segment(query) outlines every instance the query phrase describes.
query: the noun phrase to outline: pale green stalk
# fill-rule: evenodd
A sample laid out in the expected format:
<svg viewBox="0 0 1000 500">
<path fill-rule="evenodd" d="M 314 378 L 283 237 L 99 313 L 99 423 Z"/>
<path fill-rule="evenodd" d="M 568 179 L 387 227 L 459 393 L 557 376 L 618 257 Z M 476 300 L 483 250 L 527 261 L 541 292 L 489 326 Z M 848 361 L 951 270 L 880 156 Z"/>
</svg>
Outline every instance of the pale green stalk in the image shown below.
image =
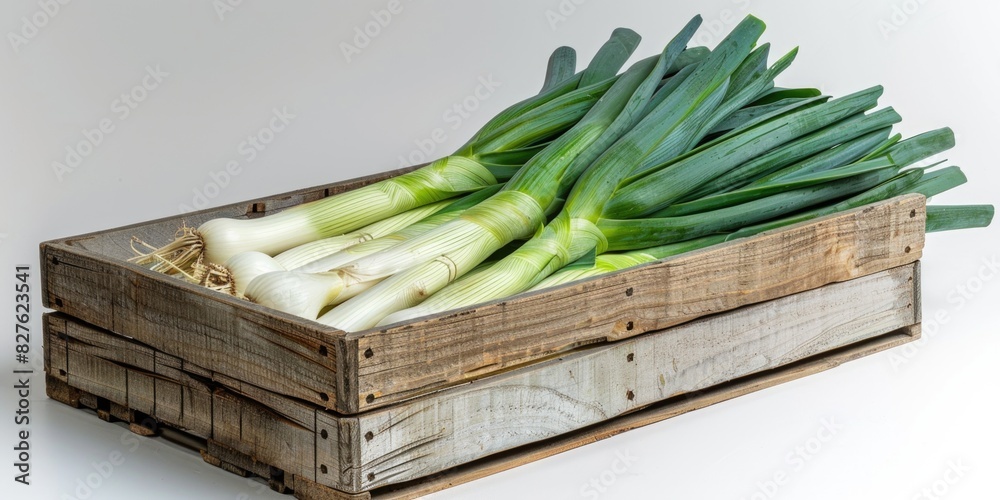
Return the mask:
<svg viewBox="0 0 1000 500">
<path fill-rule="evenodd" d="M 279 254 L 274 257 L 276 262 L 285 269 L 295 270 L 321 258 L 335 253 L 355 245 L 391 234 L 428 217 L 438 212 L 451 204 L 451 199 L 422 206 L 399 214 L 368 225 L 355 231 L 332 237 L 314 241 L 288 250 Z"/>
<path fill-rule="evenodd" d="M 507 185 L 505 190 L 462 215 L 460 219 L 434 232 L 397 247 L 389 255 L 375 254 L 341 270 L 346 282 L 365 281 L 395 274 L 366 292 L 340 305 L 321 317 L 321 322 L 349 331 L 354 331 L 370 327 L 392 312 L 412 306 L 472 269 L 499 248 L 516 238 L 530 234 L 543 224 L 545 211 L 569 189 L 589 163 L 637 121 L 660 81 L 680 54 L 700 20 L 696 19 L 656 58 L 640 61 L 622 76 L 583 120 L 525 166 Z"/>
<path fill-rule="evenodd" d="M 643 264 L 657 261 L 665 258 L 718 244 L 726 241 L 728 234 L 718 234 L 655 247 L 619 253 L 607 253 L 596 256 L 593 263 L 575 263 L 565 267 L 549 276 L 530 289 L 534 291 L 557 286 L 622 270 Z"/>
<path fill-rule="evenodd" d="M 764 30 L 763 23 L 749 17 L 681 82 L 670 89 L 669 95 L 657 94 L 659 104 L 592 164 L 574 186 L 562 213 L 549 223 L 541 233 L 487 271 L 471 279 L 463 279 L 436 293 L 420 304 L 387 316 L 379 324 L 387 324 L 512 294 L 529 288 L 545 277 L 589 251 L 603 252 L 609 243 L 595 224 L 600 218 L 604 202 L 612 196 L 620 182 L 637 166 L 652 154 L 675 156 L 698 141 L 691 138 L 708 132 L 714 112 L 720 107 L 733 110 L 748 102 L 766 86 L 758 77 L 739 80 L 747 89 L 730 89 L 731 75 L 748 65 L 756 66 L 757 60 L 746 62 L 757 39 Z M 794 53 L 780 64 L 786 68 Z M 735 100 L 735 105 L 724 100 L 728 95 Z"/>
<path fill-rule="evenodd" d="M 374 184 L 284 210 L 276 214 L 254 219 L 213 219 L 194 229 L 185 227 L 175 241 L 146 253 L 139 252 L 132 262 L 169 274 L 191 275 L 195 267 L 223 263 L 237 253 L 255 251 L 273 255 L 309 242 L 346 233 L 402 212 L 502 182 L 515 173 L 519 166 L 478 162 L 479 155 L 518 150 L 551 140 L 585 116 L 615 80 L 614 76 L 628 57 L 621 49 L 636 44 L 638 36 L 626 30 L 616 30 L 606 48 L 598 53 L 600 60 L 591 64 L 579 77 L 563 78 L 539 95 L 516 104 L 497 115 L 454 155 L 437 160 L 417 170 Z"/>
</svg>

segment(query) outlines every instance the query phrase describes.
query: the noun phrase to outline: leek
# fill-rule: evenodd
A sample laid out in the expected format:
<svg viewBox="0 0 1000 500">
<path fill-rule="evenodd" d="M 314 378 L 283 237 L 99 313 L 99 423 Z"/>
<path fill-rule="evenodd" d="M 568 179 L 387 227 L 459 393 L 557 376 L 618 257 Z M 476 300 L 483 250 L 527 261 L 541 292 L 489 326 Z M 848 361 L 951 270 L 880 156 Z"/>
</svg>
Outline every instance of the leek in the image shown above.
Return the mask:
<svg viewBox="0 0 1000 500">
<path fill-rule="evenodd" d="M 130 261 L 169 274 L 191 275 L 196 264 L 218 264 L 241 252 L 256 251 L 271 255 L 320 239 L 343 234 L 402 212 L 502 182 L 517 171 L 517 166 L 485 164 L 479 162 L 480 155 L 517 150 L 550 140 L 574 124 L 592 108 L 615 79 L 615 75 L 638 42 L 638 36 L 628 30 L 619 29 L 598 53 L 593 63 L 576 77 L 563 79 L 538 95 L 516 104 L 496 116 L 454 154 L 411 172 L 354 190 L 290 208 L 276 214 L 256 219 L 215 219 L 205 222 L 196 229 L 185 227 L 174 241 L 147 253 L 140 253 Z"/>
</svg>

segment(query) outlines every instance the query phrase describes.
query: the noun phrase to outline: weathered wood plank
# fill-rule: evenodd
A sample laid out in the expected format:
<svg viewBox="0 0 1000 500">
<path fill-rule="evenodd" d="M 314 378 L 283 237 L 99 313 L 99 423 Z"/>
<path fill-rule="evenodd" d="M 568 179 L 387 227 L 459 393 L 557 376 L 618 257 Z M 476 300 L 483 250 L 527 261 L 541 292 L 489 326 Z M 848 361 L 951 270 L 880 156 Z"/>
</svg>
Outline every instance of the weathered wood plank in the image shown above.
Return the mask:
<svg viewBox="0 0 1000 500">
<path fill-rule="evenodd" d="M 66 382 L 67 380 L 68 358 L 67 347 L 65 336 L 66 320 L 61 317 L 46 314 L 42 322 L 43 328 L 43 332 L 45 359 L 45 368 L 48 376 Z"/>
<path fill-rule="evenodd" d="M 153 360 L 155 351 L 151 348 L 120 336 L 56 315 L 46 315 L 46 343 L 63 338 L 71 360 L 65 376 L 78 388 L 128 410 L 138 410 L 172 426 L 206 439 L 213 439 L 260 462 L 274 465 L 304 477 L 315 478 L 315 407 L 248 386 L 241 387 L 270 405 L 260 404 L 170 366 L 130 366 L 122 360 Z M 282 411 L 295 416 L 308 425 L 303 425 L 278 413 Z"/>
<path fill-rule="evenodd" d="M 609 345 L 599 346 L 360 415 L 360 432 L 371 439 L 361 441 L 362 489 L 368 489 L 417 478 L 493 454 L 579 429 L 679 395 L 692 393 L 751 374 L 771 369 L 884 334 L 918 322 L 913 306 L 915 266 L 911 264 L 841 283 L 757 304 Z"/>
<path fill-rule="evenodd" d="M 347 414 L 375 408 L 589 344 L 619 339 L 689 321 L 698 317 L 864 275 L 917 260 L 923 245 L 924 208 L 922 196 L 911 195 L 577 284 L 508 299 L 384 329 L 347 334 L 124 263 L 120 249 L 131 234 L 144 232 L 145 224 L 42 245 L 45 304 L 93 324 L 136 339 L 169 354 L 222 375 Z M 180 225 L 179 217 L 158 222 L 150 226 Z"/>
<path fill-rule="evenodd" d="M 229 415 L 217 414 L 213 416 L 213 439 L 260 462 L 273 464 L 290 473 L 309 478 L 315 477 L 316 463 L 314 454 L 316 437 L 314 432 L 287 419 L 265 406 L 228 392 L 217 390 L 213 398 L 217 408 L 223 400 L 228 405 L 235 405 L 238 419 L 231 419 Z M 224 435 L 220 432 L 220 428 L 228 429 Z"/>
<path fill-rule="evenodd" d="M 336 357 L 316 354 L 321 348 L 335 354 L 338 350 L 330 344 L 330 329 L 318 332 L 315 324 L 290 316 L 274 318 L 273 311 L 262 308 L 248 314 L 233 314 L 249 304 L 238 300 L 215 302 L 205 296 L 226 297 L 125 263 L 133 254 L 129 243 L 134 235 L 152 244 L 170 241 L 178 228 L 185 224 L 196 226 L 207 220 L 222 217 L 242 218 L 263 216 L 267 213 L 357 188 L 413 170 L 415 166 L 235 204 L 83 235 L 41 244 L 41 260 L 43 267 L 43 303 L 48 307 L 66 312 L 79 319 L 117 333 L 136 338 L 162 350 L 203 366 L 213 366 L 213 361 L 228 361 L 232 342 L 240 342 L 234 347 L 245 350 L 245 359 L 235 359 L 229 375 L 236 378 L 258 380 L 297 380 L 272 389 L 281 393 L 314 401 L 323 401 L 322 394 L 330 393 L 328 406 L 332 407 L 335 384 L 330 379 L 336 371 Z M 288 365 L 276 361 L 275 351 L 305 357 L 301 363 Z M 204 318 L 227 318 L 220 324 L 199 325 Z"/>
<path fill-rule="evenodd" d="M 102 398 L 121 404 L 127 403 L 127 370 L 120 366 L 89 354 L 73 348 L 73 343 L 69 341 L 67 379 L 67 384 Z"/>
<path fill-rule="evenodd" d="M 348 339 L 358 339 L 358 408 L 367 409 L 420 394 L 432 389 L 587 344 L 629 337 L 643 332 L 665 328 L 704 316 L 850 279 L 914 262 L 920 255 L 924 239 L 924 197 L 916 194 L 742 240 L 738 240 L 577 284 L 516 297 L 386 329 L 349 334 Z"/>
<path fill-rule="evenodd" d="M 374 500 L 410 500 L 536 461 L 632 430 L 761 390 L 837 367 L 844 363 L 914 341 L 920 336 L 920 325 L 914 325 L 894 332 L 833 351 L 814 358 L 743 378 L 688 395 L 674 398 L 575 432 L 503 453 L 413 482 L 372 490 L 371 495 Z"/>
<path fill-rule="evenodd" d="M 341 416 L 224 376 L 214 376 L 215 382 L 226 385 L 211 390 L 210 416 L 212 439 L 259 462 L 268 463 L 313 482 L 353 494 L 415 480 L 493 455 L 600 423 L 671 398 L 696 399 L 701 392 L 734 379 L 771 370 L 918 323 L 916 263 L 712 316 L 669 329 L 586 349 L 355 416 Z M 124 378 L 114 370 L 90 368 L 111 359 L 151 359 L 148 346 L 66 319 L 71 354 L 90 358 L 85 385 L 102 390 L 97 394 L 117 402 L 104 386 L 124 383 L 132 402 L 136 370 L 129 368 Z M 156 394 L 165 393 L 177 399 L 204 382 L 172 367 L 160 371 Z M 165 407 L 158 402 L 153 411 L 140 410 L 169 422 L 180 422 L 185 403 L 175 402 Z M 92 340 L 102 335 L 116 339 Z M 81 375 L 70 371 L 71 380 Z"/>
<path fill-rule="evenodd" d="M 343 491 L 356 492 L 363 491 L 360 462 L 360 443 L 362 438 L 357 417 L 338 415 L 321 411 L 316 413 L 316 458 L 317 468 L 315 482 Z"/>
<path fill-rule="evenodd" d="M 718 385 L 693 393 L 676 397 L 565 435 L 524 446 L 417 480 L 357 493 L 347 493 L 335 490 L 303 477 L 285 477 L 285 484 L 293 484 L 295 497 L 305 500 L 360 500 L 364 499 L 389 500 L 413 499 L 554 455 L 637 428 L 664 420 L 691 411 L 839 366 L 846 362 L 910 342 L 919 337 L 920 325 L 913 325 L 890 333 L 857 343 L 801 361 Z M 80 391 L 56 379 L 47 378 L 47 391 L 53 398 L 75 407 L 79 405 Z M 245 459 L 216 449 L 224 458 L 238 463 L 239 469 L 262 471 L 262 464 L 245 465 Z M 198 449 L 203 449 L 202 439 L 185 439 Z"/>
<path fill-rule="evenodd" d="M 44 282 L 52 284 L 46 293 L 55 308 L 89 323 L 137 340 L 183 360 L 241 380 L 247 380 L 276 392 L 332 407 L 337 403 L 333 396 L 338 370 L 331 334 L 314 323 L 280 313 L 135 266 L 65 246 L 51 245 L 44 248 L 46 274 Z M 98 303 L 92 296 L 115 297 L 116 306 L 106 301 Z"/>
</svg>

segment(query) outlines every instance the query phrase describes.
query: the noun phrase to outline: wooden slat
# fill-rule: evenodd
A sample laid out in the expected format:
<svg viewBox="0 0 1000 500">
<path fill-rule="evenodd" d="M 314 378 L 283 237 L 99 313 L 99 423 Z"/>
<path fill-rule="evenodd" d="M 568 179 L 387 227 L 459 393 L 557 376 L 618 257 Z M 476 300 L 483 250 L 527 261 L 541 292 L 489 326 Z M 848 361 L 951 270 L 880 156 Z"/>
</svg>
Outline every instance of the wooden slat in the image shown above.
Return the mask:
<svg viewBox="0 0 1000 500">
<path fill-rule="evenodd" d="M 677 327 L 586 350 L 360 415 L 360 431 L 373 439 L 361 441 L 362 487 L 367 489 L 418 478 L 509 449 L 576 430 L 682 394 L 688 394 L 758 372 L 769 370 L 828 351 L 873 338 L 918 322 L 914 307 L 914 264 L 708 317 Z"/>
<path fill-rule="evenodd" d="M 630 337 L 643 332 L 661 329 L 704 316 L 850 279 L 914 262 L 918 259 L 924 244 L 924 197 L 913 195 L 780 230 L 690 253 L 609 276 L 544 292 L 529 294 L 396 327 L 347 335 L 359 341 L 358 405 L 362 410 L 410 397 L 452 383 L 527 362 L 578 346 Z"/>
<path fill-rule="evenodd" d="M 687 397 L 731 380 L 781 367 L 918 323 L 916 264 L 908 265 L 697 320 L 683 325 L 605 345 L 599 345 L 355 416 L 341 416 L 224 376 L 213 376 L 215 383 L 226 385 L 207 389 L 204 382 L 172 367 L 151 367 L 157 374 L 156 396 L 167 395 L 174 401 L 190 393 L 211 394 L 211 408 L 200 407 L 197 414 L 208 414 L 212 433 L 204 435 L 259 462 L 274 464 L 307 480 L 353 494 L 422 478 L 505 451 L 575 431 L 678 396 Z M 81 388 L 116 402 L 121 398 L 113 389 L 123 384 L 129 401 L 142 401 L 131 381 L 151 374 L 117 364 L 126 359 L 155 359 L 149 347 L 68 319 L 56 318 L 47 323 L 64 327 L 71 356 L 83 374 L 69 371 L 70 380 L 80 380 Z M 185 405 L 178 402 L 162 406 L 158 398 L 154 411 L 133 407 L 169 422 L 181 422 Z"/>
<path fill-rule="evenodd" d="M 346 493 L 326 487 L 305 477 L 286 478 L 284 483 L 294 485 L 296 498 L 307 500 L 396 500 L 413 499 L 554 455 L 637 428 L 760 390 L 830 369 L 847 362 L 916 340 L 920 332 L 919 324 L 908 327 L 801 361 L 718 385 L 687 395 L 679 396 L 559 437 L 545 440 L 492 456 L 414 481 L 356 493 Z M 53 398 L 77 408 L 80 395 L 78 390 L 56 379 L 47 378 L 47 393 Z M 241 470 L 262 470 L 259 463 L 252 467 L 244 463 L 248 458 L 212 450 L 233 464 L 238 464 Z M 189 438 L 182 440 L 201 449 L 203 439 Z"/>
<path fill-rule="evenodd" d="M 544 441 L 503 453 L 423 479 L 400 485 L 373 490 L 370 496 L 376 500 L 410 500 L 536 461 L 632 430 L 761 390 L 834 368 L 848 362 L 914 341 L 920 337 L 920 325 L 914 325 L 904 329 L 824 354 L 815 358 L 733 381 L 687 396 L 681 396 L 561 437 Z"/>
<path fill-rule="evenodd" d="M 330 340 L 330 329 L 318 331 L 315 324 L 287 315 L 275 318 L 270 310 L 258 307 L 256 313 L 239 313 L 248 303 L 236 300 L 217 302 L 221 295 L 124 263 L 133 254 L 129 243 L 134 236 L 151 243 L 167 243 L 182 225 L 196 226 L 205 221 L 219 217 L 242 218 L 263 216 L 267 213 L 362 187 L 415 169 L 420 165 L 225 206 L 44 243 L 41 249 L 43 269 L 43 303 L 48 307 L 66 312 L 79 319 L 117 333 L 147 341 L 162 351 L 174 354 L 201 366 L 211 366 L 214 361 L 229 358 L 229 347 L 242 348 L 226 374 L 239 379 L 269 379 L 294 381 L 273 389 L 284 394 L 314 401 L 324 401 L 319 395 L 345 385 L 330 380 L 336 370 L 335 345 L 323 345 L 320 339 Z M 276 353 L 296 353 L 304 358 L 301 363 L 284 364 L 272 355 Z M 201 324 L 203 318 L 229 318 L 221 324 Z M 313 355 L 322 347 L 329 349 L 330 356 Z M 241 343 L 235 346 L 228 345 L 235 339 Z M 331 397 L 329 407 L 336 402 Z"/>
<path fill-rule="evenodd" d="M 44 247 L 45 266 L 46 294 L 55 308 L 91 324 L 135 339 L 185 361 L 237 379 L 248 381 L 282 394 L 314 402 L 332 408 L 336 405 L 335 392 L 338 374 L 335 341 L 329 332 L 317 328 L 316 324 L 286 315 L 151 271 L 66 246 L 53 245 Z M 108 302 L 97 303 L 89 297 L 115 297 L 115 306 Z"/>
<path fill-rule="evenodd" d="M 46 344 L 62 341 L 69 354 L 69 365 L 66 376 L 73 387 L 109 401 L 113 407 L 119 406 L 153 416 L 160 421 L 205 439 L 212 439 L 261 462 L 271 464 L 303 477 L 315 478 L 315 407 L 248 386 L 241 387 L 270 405 L 266 406 L 170 366 L 131 366 L 123 360 L 152 360 L 158 358 L 150 347 L 59 315 L 50 314 L 45 316 Z"/>
<path fill-rule="evenodd" d="M 236 396 L 228 392 L 216 391 L 214 401 L 217 407 L 222 399 L 235 400 L 239 418 L 231 420 L 224 415 L 213 415 L 213 439 L 258 461 L 275 465 L 290 473 L 311 478 L 315 476 L 316 462 L 314 454 L 316 434 L 312 431 L 280 416 L 276 411 L 243 397 Z M 220 428 L 228 428 L 226 434 L 231 439 L 221 439 Z"/>
<path fill-rule="evenodd" d="M 911 195 L 565 287 L 515 297 L 389 328 L 349 334 L 226 296 L 123 262 L 131 235 L 164 237 L 167 230 L 182 223 L 176 218 L 43 244 L 44 299 L 47 305 L 110 331 L 132 337 L 170 355 L 222 375 L 347 414 L 372 409 L 589 344 L 612 341 L 678 324 L 703 316 L 861 276 L 915 261 L 923 248 L 924 198 Z M 185 217 L 192 225 L 203 218 L 239 213 L 238 205 Z M 288 204 L 308 198 L 303 194 L 290 197 Z"/>
</svg>

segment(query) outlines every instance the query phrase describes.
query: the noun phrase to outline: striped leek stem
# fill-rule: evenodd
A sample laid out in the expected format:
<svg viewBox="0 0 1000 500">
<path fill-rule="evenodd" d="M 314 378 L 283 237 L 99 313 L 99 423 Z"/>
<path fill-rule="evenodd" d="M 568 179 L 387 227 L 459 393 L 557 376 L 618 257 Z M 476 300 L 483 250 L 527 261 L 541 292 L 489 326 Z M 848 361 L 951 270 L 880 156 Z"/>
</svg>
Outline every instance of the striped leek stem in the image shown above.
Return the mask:
<svg viewBox="0 0 1000 500">
<path fill-rule="evenodd" d="M 899 135 L 890 137 L 891 127 L 886 127 L 843 142 L 831 148 L 757 179 L 745 186 L 749 188 L 776 180 L 791 177 L 795 175 L 807 174 L 837 167 L 868 157 L 888 143 L 898 141 Z"/>
<path fill-rule="evenodd" d="M 451 201 L 441 201 L 413 209 L 387 218 L 351 232 L 341 235 L 310 242 L 285 251 L 273 257 L 261 252 L 242 252 L 230 257 L 223 266 L 211 266 L 213 277 L 211 287 L 222 291 L 226 291 L 238 296 L 242 296 L 248 284 L 255 278 L 263 273 L 295 269 L 358 244 L 393 233 L 424 219 L 442 210 L 449 205 Z"/>
<path fill-rule="evenodd" d="M 924 173 L 922 169 L 907 170 L 886 181 L 839 202 L 814 208 L 790 217 L 779 218 L 765 223 L 746 226 L 733 233 L 712 234 L 656 247 L 597 256 L 595 263 L 583 263 L 567 266 L 535 286 L 533 290 L 555 286 L 616 271 L 714 245 L 726 241 L 750 236 L 789 225 L 856 208 L 911 192 L 920 192 L 926 195 L 934 195 L 957 186 L 964 182 L 964 178 L 956 167 L 951 167 L 920 182 Z M 994 211 L 992 205 L 979 205 L 944 207 L 930 205 L 927 209 L 927 232 L 989 226 Z M 929 147 L 926 143 L 928 136 L 942 137 L 937 130 L 909 140 L 911 145 L 926 142 L 920 146 Z M 942 141 L 932 148 L 949 148 L 948 141 Z M 741 212 L 751 208 L 743 206 L 734 211 Z M 787 184 L 793 187 L 799 180 Z M 857 167 L 850 166 L 840 170 Z M 913 154 L 912 148 L 907 155 Z"/>
<path fill-rule="evenodd" d="M 435 161 L 417 170 L 364 187 L 284 210 L 276 214 L 256 219 L 212 219 L 195 229 L 184 227 L 175 241 L 145 253 L 139 251 L 130 261 L 164 273 L 191 276 L 196 264 L 218 264 L 241 252 L 255 251 L 273 255 L 315 240 L 343 234 L 402 212 L 502 182 L 515 173 L 519 165 L 480 163 L 479 156 L 518 150 L 551 140 L 585 116 L 613 83 L 616 74 L 638 42 L 638 36 L 627 30 L 617 30 L 589 67 L 577 76 L 566 78 L 535 96 L 512 106 L 492 119 L 453 155 Z M 558 69 L 561 77 L 566 70 Z"/>
<path fill-rule="evenodd" d="M 340 235 L 315 241 L 290 249 L 275 256 L 276 262 L 286 269 L 293 270 L 303 266 L 321 258 L 357 244 L 390 234 L 409 226 L 438 212 L 453 203 L 451 200 L 445 200 L 420 207 L 404 212 L 371 224 L 357 230 Z"/>
<path fill-rule="evenodd" d="M 734 230 L 746 225 L 766 220 L 867 189 L 893 176 L 896 170 L 888 159 L 859 166 L 850 166 L 835 174 L 818 175 L 808 181 L 800 180 L 780 186 L 768 186 L 774 190 L 758 188 L 754 197 L 744 195 L 741 200 L 750 200 L 723 208 L 691 215 L 630 220 L 601 219 L 589 228 L 603 244 L 597 247 L 580 244 L 588 238 L 579 236 L 567 247 L 554 245 L 552 238 L 531 246 L 533 240 L 486 272 L 471 280 L 461 279 L 418 305 L 385 318 L 383 325 L 506 296 L 532 288 L 560 269 L 563 263 L 588 251 L 599 254 L 606 250 L 631 250 L 678 242 Z"/>
<path fill-rule="evenodd" d="M 679 201 L 706 183 L 763 155 L 775 148 L 836 123 L 843 119 L 875 106 L 882 91 L 882 87 L 874 87 L 838 99 L 778 115 L 744 130 L 740 130 L 695 150 L 660 169 L 645 172 L 628 180 L 626 185 L 617 191 L 605 206 L 605 217 L 625 219 L 649 215 Z"/>
<path fill-rule="evenodd" d="M 693 147 L 724 115 L 742 107 L 770 85 L 774 76 L 789 65 L 794 57 L 794 51 L 779 62 L 773 72 L 755 70 L 753 79 L 744 76 L 747 67 L 759 68 L 759 55 L 767 52 L 766 48 L 753 51 L 754 44 L 764 31 L 763 22 L 749 16 L 688 76 L 666 95 L 659 94 L 653 98 L 659 103 L 632 129 L 594 162 L 577 182 L 567 199 L 565 209 L 537 235 L 520 248 L 487 271 L 471 279 L 463 279 L 436 293 L 420 304 L 387 316 L 379 324 L 387 324 L 512 294 L 529 288 L 548 275 L 590 251 L 602 252 L 608 247 L 608 240 L 597 225 L 606 202 L 637 165 L 643 165 L 652 154 L 673 157 Z M 731 82 L 738 82 L 741 88 L 731 88 Z"/>
<path fill-rule="evenodd" d="M 393 275 L 367 291 L 333 309 L 319 318 L 320 322 L 350 331 L 371 327 L 388 314 L 414 305 L 478 265 L 496 250 L 514 239 L 531 234 L 544 224 L 546 211 L 569 190 L 589 164 L 631 128 L 641 117 L 661 80 L 684 51 L 684 47 L 702 21 L 697 16 L 672 40 L 658 57 L 642 60 L 626 71 L 587 116 L 532 160 L 506 185 L 504 190 L 465 213 L 457 220 L 439 229 L 396 247 L 389 252 L 372 255 L 340 270 L 345 281 L 367 281 Z"/>
<path fill-rule="evenodd" d="M 853 139 L 873 131 L 883 130 L 901 121 L 901 117 L 891 108 L 884 108 L 868 115 L 859 113 L 812 133 L 789 142 L 777 148 L 717 177 L 686 196 L 684 200 L 697 199 L 712 193 L 722 192 L 742 187 L 755 179 L 773 172 L 822 152 L 847 140 Z"/>
<path fill-rule="evenodd" d="M 275 309 L 313 319 L 322 307 L 339 304 L 375 284 L 378 280 L 345 284 L 336 273 L 329 272 L 361 258 L 390 248 L 427 232 L 459 217 L 463 212 L 497 192 L 502 186 L 496 185 L 471 194 L 451 203 L 437 212 L 417 222 L 392 233 L 341 250 L 293 269 L 261 266 L 261 269 L 242 291 L 249 300 Z M 291 294 L 286 290 L 295 287 L 314 290 L 312 292 Z M 257 256 L 254 260 L 259 262 L 261 258 Z"/>
<path fill-rule="evenodd" d="M 385 318 L 381 324 L 401 321 L 510 295 L 529 288 L 568 262 L 582 257 L 587 250 L 600 253 L 607 249 L 632 249 L 685 240 L 722 231 L 728 231 L 800 210 L 806 207 L 862 191 L 892 177 L 901 168 L 887 156 L 847 165 L 831 170 L 817 170 L 736 191 L 703 198 L 687 204 L 672 205 L 652 215 L 654 219 L 618 220 L 596 216 L 596 226 L 587 226 L 572 216 L 554 221 L 542 235 L 498 263 L 495 269 L 480 274 L 475 280 L 463 279 L 444 289 L 417 306 Z M 827 117 L 826 127 L 853 138 L 857 133 L 838 120 L 837 108 L 846 112 L 868 104 L 858 104 L 857 99 L 841 99 L 799 112 Z M 898 150 L 901 157 L 920 157 L 935 153 L 948 146 L 947 142 L 924 134 L 899 144 Z M 883 150 L 884 141 L 868 140 L 863 148 L 850 151 L 850 155 L 828 155 L 827 160 L 847 161 L 871 152 Z M 574 211 L 576 189 L 590 187 L 585 173 L 567 202 L 567 210 Z M 780 130 L 794 127 L 798 116 L 790 115 L 784 119 L 793 121 L 771 128 Z M 615 195 L 598 189 L 592 200 L 613 199 Z M 737 151 L 728 154 L 706 155 L 711 158 L 731 158 Z M 805 136 L 809 138 L 822 137 L 826 128 Z M 812 147 L 809 142 L 794 139 L 791 143 Z M 815 124 L 806 120 L 804 130 L 807 134 Z M 747 165 L 759 164 L 759 159 L 749 159 Z M 725 147 L 725 141 L 719 141 L 715 147 Z M 692 168 L 707 168 L 694 163 Z M 599 206 L 598 200 L 587 205 Z M 823 139 L 828 144 L 837 142 Z"/>
<path fill-rule="evenodd" d="M 822 203 L 849 196 L 873 187 L 895 175 L 895 170 L 890 168 L 784 192 L 736 205 L 700 213 L 680 216 L 624 220 L 604 219 L 597 225 L 608 238 L 610 250 L 628 250 L 645 248 L 660 243 L 681 241 L 724 231 L 730 231 L 788 214 Z"/>
</svg>

